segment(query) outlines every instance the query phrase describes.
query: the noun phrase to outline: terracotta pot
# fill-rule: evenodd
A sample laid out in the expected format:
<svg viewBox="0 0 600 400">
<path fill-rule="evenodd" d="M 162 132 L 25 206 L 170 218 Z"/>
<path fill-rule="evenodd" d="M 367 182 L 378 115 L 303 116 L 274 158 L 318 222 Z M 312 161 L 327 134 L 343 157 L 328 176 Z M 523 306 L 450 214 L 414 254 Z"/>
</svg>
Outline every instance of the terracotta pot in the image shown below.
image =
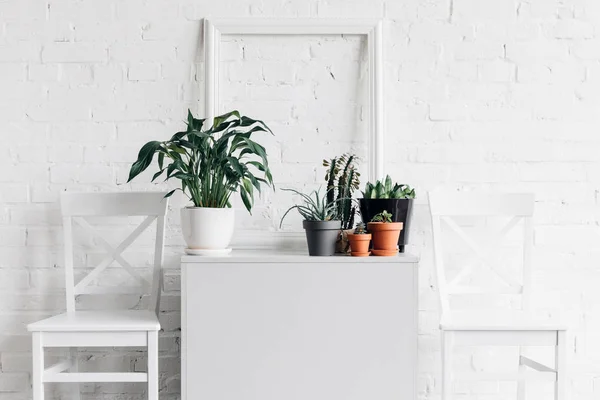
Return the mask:
<svg viewBox="0 0 600 400">
<path fill-rule="evenodd" d="M 366 221 L 370 221 L 376 215 L 386 210 L 392 214 L 392 222 L 403 222 L 403 228 L 400 233 L 398 243 L 400 253 L 404 252 L 405 245 L 409 242 L 409 235 L 411 222 L 413 199 L 359 199 L 361 216 Z"/>
<path fill-rule="evenodd" d="M 370 254 L 369 250 L 369 246 L 372 236 L 371 234 L 360 234 L 348 233 L 347 237 L 350 244 L 351 251 L 351 255 L 361 257 L 369 256 Z"/>
<path fill-rule="evenodd" d="M 373 255 L 395 255 L 398 250 L 398 241 L 400 233 L 403 227 L 403 224 L 399 222 L 386 223 L 380 222 L 368 222 L 368 231 L 372 233 L 373 238 Z"/>
</svg>

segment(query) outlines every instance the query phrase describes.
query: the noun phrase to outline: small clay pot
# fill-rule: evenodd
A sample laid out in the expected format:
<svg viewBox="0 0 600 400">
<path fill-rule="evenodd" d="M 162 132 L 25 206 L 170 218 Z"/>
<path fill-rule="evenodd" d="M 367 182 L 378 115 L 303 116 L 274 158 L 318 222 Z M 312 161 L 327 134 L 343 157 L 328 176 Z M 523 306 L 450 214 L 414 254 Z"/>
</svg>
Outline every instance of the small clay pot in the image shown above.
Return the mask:
<svg viewBox="0 0 600 400">
<path fill-rule="evenodd" d="M 370 255 L 369 246 L 372 236 L 370 233 L 364 234 L 360 234 L 348 233 L 347 237 L 350 244 L 351 252 L 351 256 L 365 257 Z"/>
<path fill-rule="evenodd" d="M 368 222 L 368 230 L 372 233 L 373 247 L 373 255 L 391 256 L 394 255 L 398 252 L 398 241 L 400 233 L 403 227 L 403 223 L 397 222 L 388 223 L 380 222 Z"/>
</svg>

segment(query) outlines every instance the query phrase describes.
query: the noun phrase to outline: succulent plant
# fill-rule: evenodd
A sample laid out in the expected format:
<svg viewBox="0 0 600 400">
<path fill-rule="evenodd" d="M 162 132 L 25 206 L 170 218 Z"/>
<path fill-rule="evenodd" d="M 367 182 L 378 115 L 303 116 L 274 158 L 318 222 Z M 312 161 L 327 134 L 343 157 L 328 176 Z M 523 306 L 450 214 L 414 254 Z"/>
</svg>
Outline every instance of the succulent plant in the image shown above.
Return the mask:
<svg viewBox="0 0 600 400">
<path fill-rule="evenodd" d="M 386 210 L 385 210 L 380 213 L 375 215 L 371 220 L 371 222 L 373 222 L 392 223 L 392 214 L 390 213 Z"/>
<path fill-rule="evenodd" d="M 383 182 L 378 180 L 375 184 L 368 182 L 365 187 L 363 194 L 364 199 L 412 199 L 416 197 L 415 190 L 408 185 L 404 184 L 392 184 L 391 178 L 388 174 Z"/>
<path fill-rule="evenodd" d="M 359 222 L 361 223 L 357 223 L 354 232 L 354 234 L 364 234 L 368 233 L 365 225 L 363 222 Z"/>
<path fill-rule="evenodd" d="M 325 178 L 327 185 L 327 203 L 335 203 L 337 209 L 337 213 L 342 222 L 342 229 L 351 229 L 354 225 L 354 219 L 356 212 L 356 208 L 352 202 L 353 192 L 359 188 L 360 184 L 360 173 L 356 171 L 357 155 L 346 153 L 338 157 L 335 157 L 329 160 L 323 160 L 323 166 L 327 167 Z"/>
<path fill-rule="evenodd" d="M 280 226 L 282 225 L 284 219 L 291 210 L 296 209 L 305 220 L 310 221 L 326 221 L 339 220 L 337 212 L 336 202 L 328 202 L 326 196 L 322 196 L 319 190 L 314 190 L 309 196 L 294 189 L 288 189 L 284 188 L 280 190 L 292 192 L 302 197 L 303 204 L 297 204 L 291 207 L 286 211 L 281 219 Z"/>
</svg>

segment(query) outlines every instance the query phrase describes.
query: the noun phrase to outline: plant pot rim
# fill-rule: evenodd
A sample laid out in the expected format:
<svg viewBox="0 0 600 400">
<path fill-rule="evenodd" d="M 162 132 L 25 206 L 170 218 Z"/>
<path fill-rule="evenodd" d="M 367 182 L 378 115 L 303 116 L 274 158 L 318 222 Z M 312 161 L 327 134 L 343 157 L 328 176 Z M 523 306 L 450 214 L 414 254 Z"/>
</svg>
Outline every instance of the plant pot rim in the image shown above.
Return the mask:
<svg viewBox="0 0 600 400">
<path fill-rule="evenodd" d="M 303 220 L 302 225 L 304 229 L 310 228 L 310 230 L 341 230 L 341 221 L 339 220 L 321 221 L 317 221 Z"/>
<path fill-rule="evenodd" d="M 394 198 L 366 198 L 362 197 L 364 198 L 359 198 L 356 200 L 375 201 L 382 200 L 386 201 L 395 200 L 401 201 L 402 200 L 415 200 L 415 198 L 406 198 L 402 199 Z"/>
<path fill-rule="evenodd" d="M 360 234 L 349 233 L 348 235 L 347 233 L 348 239 L 349 240 L 356 240 L 360 241 L 365 240 L 371 240 L 372 236 L 372 233 Z"/>
<path fill-rule="evenodd" d="M 185 206 L 184 209 L 200 209 L 219 210 L 235 210 L 235 208 L 231 207 L 203 207 L 189 206 Z"/>
<path fill-rule="evenodd" d="M 372 230 L 402 230 L 403 228 L 403 223 L 401 222 L 369 222 L 367 226 L 370 231 L 372 226 Z"/>
</svg>

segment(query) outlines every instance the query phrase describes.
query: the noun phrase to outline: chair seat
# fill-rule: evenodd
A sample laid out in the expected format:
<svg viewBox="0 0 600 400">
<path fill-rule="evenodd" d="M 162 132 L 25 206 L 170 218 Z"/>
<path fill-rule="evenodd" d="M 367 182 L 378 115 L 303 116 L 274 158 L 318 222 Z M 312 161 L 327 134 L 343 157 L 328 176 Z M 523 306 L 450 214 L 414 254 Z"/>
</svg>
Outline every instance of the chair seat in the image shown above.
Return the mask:
<svg viewBox="0 0 600 400">
<path fill-rule="evenodd" d="M 78 311 L 60 314 L 43 320 L 32 323 L 27 326 L 28 331 L 49 331 L 54 332 L 65 331 L 69 332 L 104 331 L 156 331 L 160 330 L 160 325 L 157 317 L 153 312 L 146 310 L 104 310 L 100 311 Z"/>
<path fill-rule="evenodd" d="M 453 312 L 443 317 L 440 323 L 441 330 L 460 331 L 478 331 L 482 330 L 499 331 L 515 330 L 522 331 L 553 331 L 566 330 L 567 326 L 555 318 L 546 318 L 524 311 L 510 311 L 488 310 L 484 312 L 480 311 L 461 311 Z"/>
</svg>

